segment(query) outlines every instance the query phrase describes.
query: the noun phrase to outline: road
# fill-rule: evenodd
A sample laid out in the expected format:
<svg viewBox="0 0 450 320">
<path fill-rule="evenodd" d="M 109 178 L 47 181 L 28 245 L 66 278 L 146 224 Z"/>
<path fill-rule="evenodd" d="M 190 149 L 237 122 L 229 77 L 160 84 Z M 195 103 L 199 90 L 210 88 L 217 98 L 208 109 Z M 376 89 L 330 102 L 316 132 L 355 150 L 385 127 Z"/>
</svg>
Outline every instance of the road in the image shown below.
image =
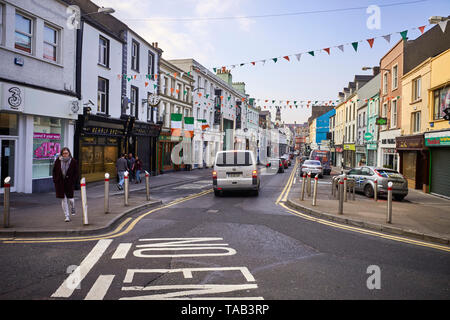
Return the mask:
<svg viewBox="0 0 450 320">
<path fill-rule="evenodd" d="M 165 200 L 163 205 L 150 211 L 137 213 L 127 220 L 119 232 L 103 236 L 72 239 L 49 239 L 0 244 L 0 255 L 2 259 L 0 266 L 0 299 L 107 299 L 206 299 L 395 299 L 448 299 L 450 295 L 450 256 L 448 252 L 381 238 L 314 222 L 297 216 L 282 206 L 289 191 L 287 186 L 294 168 L 290 167 L 284 174 L 262 175 L 262 188 L 258 197 L 248 194 L 230 194 L 216 198 L 211 189 L 209 170 L 192 171 L 205 179 L 193 183 L 154 190 L 152 196 Z M 321 180 L 320 188 L 329 188 L 329 176 Z"/>
</svg>

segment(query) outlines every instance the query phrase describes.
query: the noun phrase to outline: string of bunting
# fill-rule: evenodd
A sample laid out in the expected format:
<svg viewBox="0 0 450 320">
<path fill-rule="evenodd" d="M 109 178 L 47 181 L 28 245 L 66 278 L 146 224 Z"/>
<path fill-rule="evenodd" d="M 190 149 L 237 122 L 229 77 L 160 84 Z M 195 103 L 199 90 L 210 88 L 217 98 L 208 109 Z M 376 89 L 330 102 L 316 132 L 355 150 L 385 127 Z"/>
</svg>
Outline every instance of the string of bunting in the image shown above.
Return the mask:
<svg viewBox="0 0 450 320">
<path fill-rule="evenodd" d="M 362 40 L 356 41 L 335 46 L 332 46 L 320 49 L 306 51 L 288 55 L 260 60 L 256 60 L 248 62 L 235 64 L 212 68 L 215 73 L 221 69 L 223 73 L 227 69 L 233 69 L 237 67 L 242 67 L 248 65 L 256 66 L 257 63 L 261 63 L 263 66 L 268 61 L 272 61 L 276 63 L 280 60 L 285 60 L 289 62 L 295 58 L 298 62 L 303 54 L 308 54 L 314 57 L 318 53 L 323 51 L 330 55 L 331 53 L 331 48 L 336 48 L 343 52 L 344 52 L 344 47 L 351 45 L 355 52 L 357 52 L 359 44 L 367 42 L 372 49 L 376 38 L 377 39 L 382 38 L 390 43 L 392 35 L 396 34 L 400 34 L 403 40 L 406 40 L 407 38 L 408 31 L 413 30 L 419 30 L 421 35 L 424 33 L 426 27 L 432 26 L 430 24 L 429 25 L 425 25 L 385 35 Z M 443 33 L 445 31 L 448 20 L 438 23 Z"/>
</svg>

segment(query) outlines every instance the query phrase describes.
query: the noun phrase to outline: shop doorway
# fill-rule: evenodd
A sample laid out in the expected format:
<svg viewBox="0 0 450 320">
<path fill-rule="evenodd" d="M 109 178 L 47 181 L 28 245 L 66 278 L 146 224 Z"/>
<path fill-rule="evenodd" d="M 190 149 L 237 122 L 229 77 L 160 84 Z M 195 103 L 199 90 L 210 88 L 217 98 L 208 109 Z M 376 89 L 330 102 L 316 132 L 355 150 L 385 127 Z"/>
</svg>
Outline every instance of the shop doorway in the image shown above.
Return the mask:
<svg viewBox="0 0 450 320">
<path fill-rule="evenodd" d="M 10 191 L 15 193 L 16 189 L 16 185 L 15 181 L 16 173 L 16 144 L 17 144 L 15 139 L 5 138 L 0 138 L 0 148 L 1 146 L 0 155 L 0 164 L 1 188 L 0 190 L 3 194 L 4 186 L 4 181 L 8 176 L 11 178 L 10 183 Z"/>
</svg>

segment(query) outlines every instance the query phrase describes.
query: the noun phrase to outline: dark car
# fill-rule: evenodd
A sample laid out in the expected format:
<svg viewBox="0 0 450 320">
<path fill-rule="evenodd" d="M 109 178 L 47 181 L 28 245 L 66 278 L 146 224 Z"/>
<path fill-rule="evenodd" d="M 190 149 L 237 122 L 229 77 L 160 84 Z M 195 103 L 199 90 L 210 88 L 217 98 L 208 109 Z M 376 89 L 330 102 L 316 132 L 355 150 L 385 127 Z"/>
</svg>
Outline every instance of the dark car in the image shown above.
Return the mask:
<svg viewBox="0 0 450 320">
<path fill-rule="evenodd" d="M 287 169 L 288 167 L 288 162 L 286 158 L 282 157 L 278 158 L 280 159 L 283 165 L 284 169 Z"/>
</svg>

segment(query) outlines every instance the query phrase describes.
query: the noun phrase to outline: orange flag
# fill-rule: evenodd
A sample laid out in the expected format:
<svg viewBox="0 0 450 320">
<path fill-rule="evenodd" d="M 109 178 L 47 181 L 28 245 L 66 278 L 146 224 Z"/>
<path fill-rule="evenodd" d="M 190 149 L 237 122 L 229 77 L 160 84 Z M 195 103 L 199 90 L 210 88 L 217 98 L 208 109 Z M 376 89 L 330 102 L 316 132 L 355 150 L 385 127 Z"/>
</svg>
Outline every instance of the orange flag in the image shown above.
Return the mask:
<svg viewBox="0 0 450 320">
<path fill-rule="evenodd" d="M 372 39 L 367 39 L 368 42 L 371 48 L 373 47 L 374 39 L 375 38 L 370 38 Z"/>
<path fill-rule="evenodd" d="M 284 58 L 288 61 L 290 61 L 289 56 L 284 56 Z"/>
</svg>

